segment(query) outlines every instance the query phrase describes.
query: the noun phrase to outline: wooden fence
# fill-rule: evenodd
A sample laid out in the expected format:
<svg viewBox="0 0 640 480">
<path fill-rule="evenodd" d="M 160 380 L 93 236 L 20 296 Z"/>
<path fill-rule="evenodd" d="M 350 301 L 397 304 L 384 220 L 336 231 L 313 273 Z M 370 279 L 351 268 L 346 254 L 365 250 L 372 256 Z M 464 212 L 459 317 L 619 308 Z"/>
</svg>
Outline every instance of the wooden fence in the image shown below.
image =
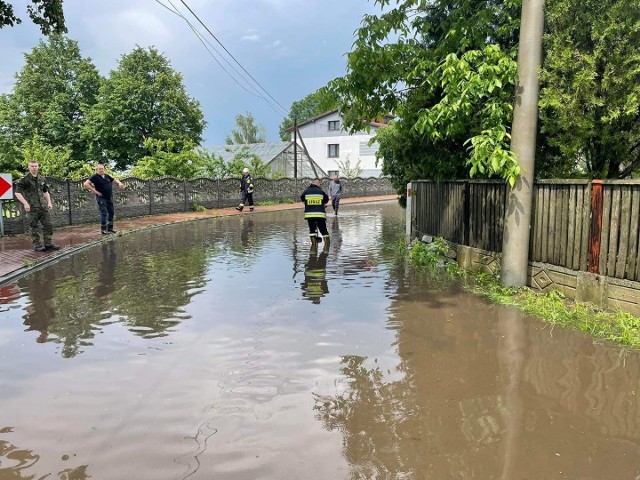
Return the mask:
<svg viewBox="0 0 640 480">
<path fill-rule="evenodd" d="M 533 206 L 529 256 L 531 261 L 547 263 L 579 271 L 587 271 L 611 277 L 636 281 L 640 280 L 640 180 L 541 180 L 534 184 Z M 502 181 L 456 181 L 450 182 L 414 181 L 412 185 L 412 232 L 421 237 L 425 234 L 442 237 L 452 242 L 494 252 L 501 252 L 507 189 Z"/>
<path fill-rule="evenodd" d="M 209 208 L 223 208 L 237 205 L 240 199 L 239 188 L 239 179 L 219 179 L 201 178 L 190 180 L 177 179 L 172 177 L 150 180 L 129 177 L 121 180 L 125 185 L 124 191 L 114 187 L 114 200 L 116 216 L 120 218 L 188 211 L 199 205 Z M 50 188 L 54 209 L 52 216 L 54 227 L 92 223 L 97 223 L 99 218 L 94 194 L 86 190 L 83 186 L 84 180 L 72 180 L 47 177 L 47 182 Z M 311 182 L 312 178 L 287 178 L 277 179 L 255 178 L 255 201 L 299 201 L 300 194 Z M 396 193 L 388 178 L 359 178 L 341 179 L 344 187 L 343 198 L 353 197 L 386 195 Z M 22 209 L 22 205 L 16 200 L 2 202 L 4 230 L 6 234 L 16 234 L 28 231 L 28 220 Z M 322 183 L 326 188 L 330 179 L 324 178 Z"/>
</svg>

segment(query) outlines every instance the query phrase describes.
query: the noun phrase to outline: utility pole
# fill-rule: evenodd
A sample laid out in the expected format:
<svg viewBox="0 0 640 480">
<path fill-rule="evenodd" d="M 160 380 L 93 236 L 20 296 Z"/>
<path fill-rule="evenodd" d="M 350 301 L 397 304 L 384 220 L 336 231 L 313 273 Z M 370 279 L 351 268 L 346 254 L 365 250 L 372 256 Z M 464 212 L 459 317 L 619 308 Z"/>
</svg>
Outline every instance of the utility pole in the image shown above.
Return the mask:
<svg viewBox="0 0 640 480">
<path fill-rule="evenodd" d="M 539 92 L 539 78 L 538 73 L 541 63 L 545 0 L 523 0 L 522 8 L 518 58 L 518 75 L 512 128 L 511 151 L 515 153 L 522 172 L 508 195 L 507 206 L 505 214 L 501 268 L 501 281 L 508 286 L 525 286 L 527 279 L 528 258 L 532 207 Z"/>
<path fill-rule="evenodd" d="M 294 162 L 293 160 L 294 166 L 294 179 L 297 179 L 297 118 L 298 117 L 294 116 Z"/>
</svg>

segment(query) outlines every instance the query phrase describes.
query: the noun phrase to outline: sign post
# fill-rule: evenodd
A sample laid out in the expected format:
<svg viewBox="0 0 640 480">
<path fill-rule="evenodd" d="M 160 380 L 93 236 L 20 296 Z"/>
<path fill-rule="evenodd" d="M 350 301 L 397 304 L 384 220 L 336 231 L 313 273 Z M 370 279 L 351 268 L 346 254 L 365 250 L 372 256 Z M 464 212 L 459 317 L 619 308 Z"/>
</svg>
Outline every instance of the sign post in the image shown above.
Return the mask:
<svg viewBox="0 0 640 480">
<path fill-rule="evenodd" d="M 13 199 L 13 190 L 12 175 L 2 173 L 0 176 L 0 236 L 4 236 L 4 222 L 3 224 L 4 216 L 3 209 L 2 200 Z"/>
</svg>

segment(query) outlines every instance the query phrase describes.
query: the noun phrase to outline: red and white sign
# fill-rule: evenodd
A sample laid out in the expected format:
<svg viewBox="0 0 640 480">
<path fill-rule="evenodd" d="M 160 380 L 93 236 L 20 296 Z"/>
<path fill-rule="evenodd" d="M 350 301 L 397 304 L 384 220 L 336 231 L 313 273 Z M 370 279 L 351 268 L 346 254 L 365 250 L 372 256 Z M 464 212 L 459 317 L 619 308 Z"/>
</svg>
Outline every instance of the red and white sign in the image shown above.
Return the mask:
<svg viewBox="0 0 640 480">
<path fill-rule="evenodd" d="M 0 174 L 0 200 L 8 200 L 13 199 L 13 193 L 12 174 Z"/>
</svg>

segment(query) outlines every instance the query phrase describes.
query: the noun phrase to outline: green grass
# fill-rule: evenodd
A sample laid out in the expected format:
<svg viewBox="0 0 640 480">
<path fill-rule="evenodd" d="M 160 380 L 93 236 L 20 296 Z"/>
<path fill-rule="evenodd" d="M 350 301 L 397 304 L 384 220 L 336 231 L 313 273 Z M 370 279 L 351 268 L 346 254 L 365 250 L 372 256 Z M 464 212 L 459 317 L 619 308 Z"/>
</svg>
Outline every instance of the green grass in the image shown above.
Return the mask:
<svg viewBox="0 0 640 480">
<path fill-rule="evenodd" d="M 606 311 L 589 304 L 571 301 L 560 292 L 555 290 L 543 293 L 524 287 L 507 287 L 501 284 L 497 275 L 462 270 L 455 264 L 449 263 L 442 267 L 446 248 L 446 242 L 437 238 L 431 245 L 415 241 L 408 253 L 409 261 L 414 267 L 430 270 L 445 268 L 450 277 L 457 276 L 462 278 L 466 289 L 495 303 L 514 307 L 525 313 L 538 317 L 551 324 L 588 333 L 594 337 L 604 339 L 635 348 L 640 347 L 640 318 L 620 310 Z"/>
</svg>

